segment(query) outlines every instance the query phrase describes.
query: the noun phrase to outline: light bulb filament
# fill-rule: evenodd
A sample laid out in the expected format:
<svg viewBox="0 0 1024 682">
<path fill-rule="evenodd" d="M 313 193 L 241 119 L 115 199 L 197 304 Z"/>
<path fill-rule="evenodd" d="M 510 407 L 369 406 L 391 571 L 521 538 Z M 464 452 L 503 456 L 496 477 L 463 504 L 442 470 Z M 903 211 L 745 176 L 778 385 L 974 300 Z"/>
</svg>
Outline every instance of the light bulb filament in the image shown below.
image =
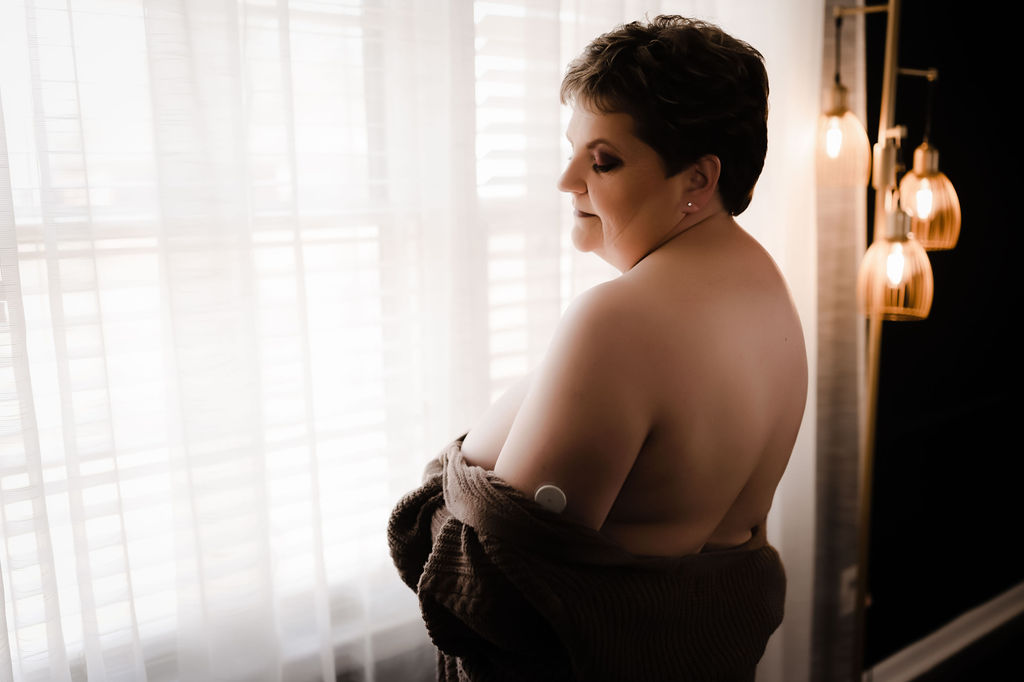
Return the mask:
<svg viewBox="0 0 1024 682">
<path fill-rule="evenodd" d="M 826 134 L 826 153 L 828 157 L 833 159 L 838 158 L 842 146 L 843 136 L 839 118 L 835 116 L 831 116 L 828 121 L 828 128 Z"/>
<path fill-rule="evenodd" d="M 933 195 L 928 178 L 923 178 L 919 188 L 915 194 L 916 211 L 918 219 L 925 220 L 930 219 L 933 205 Z"/>
<path fill-rule="evenodd" d="M 899 286 L 904 277 L 905 261 L 902 244 L 898 243 L 893 243 L 886 259 L 886 274 L 890 284 L 894 287 Z"/>
</svg>

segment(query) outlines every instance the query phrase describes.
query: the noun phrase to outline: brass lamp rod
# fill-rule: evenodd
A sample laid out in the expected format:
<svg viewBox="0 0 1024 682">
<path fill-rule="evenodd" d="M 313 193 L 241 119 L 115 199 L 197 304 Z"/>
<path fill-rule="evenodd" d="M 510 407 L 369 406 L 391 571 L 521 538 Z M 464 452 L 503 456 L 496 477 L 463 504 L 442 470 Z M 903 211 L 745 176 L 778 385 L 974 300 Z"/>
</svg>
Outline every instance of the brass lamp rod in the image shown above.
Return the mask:
<svg viewBox="0 0 1024 682">
<path fill-rule="evenodd" d="M 859 513 L 857 590 L 855 614 L 855 645 L 853 653 L 853 681 L 862 680 L 864 666 L 868 560 L 869 556 L 872 488 L 882 322 L 881 313 L 873 306 L 869 313 L 865 402 L 860 443 L 860 506 Z M 879 145 L 885 145 L 887 136 L 894 125 L 895 91 L 898 68 L 896 62 L 900 12 L 899 0 L 889 0 L 888 4 L 859 7 L 837 8 L 837 14 L 860 14 L 884 11 L 888 13 L 878 134 Z M 880 168 L 876 168 L 875 219 L 875 236 L 884 221 L 886 196 L 896 179 L 879 177 Z M 885 155 L 875 155 L 877 159 Z"/>
</svg>

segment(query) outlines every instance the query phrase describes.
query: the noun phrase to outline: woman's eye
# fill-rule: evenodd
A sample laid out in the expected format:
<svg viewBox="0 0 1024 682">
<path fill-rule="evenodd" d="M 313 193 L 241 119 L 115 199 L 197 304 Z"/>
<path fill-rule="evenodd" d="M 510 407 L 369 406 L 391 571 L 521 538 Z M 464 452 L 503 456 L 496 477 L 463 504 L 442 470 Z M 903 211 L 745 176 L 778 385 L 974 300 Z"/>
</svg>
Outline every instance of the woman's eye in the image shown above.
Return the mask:
<svg viewBox="0 0 1024 682">
<path fill-rule="evenodd" d="M 621 162 L 617 159 L 605 157 L 598 157 L 592 167 L 595 172 L 600 173 L 605 173 L 610 171 L 619 166 Z"/>
</svg>

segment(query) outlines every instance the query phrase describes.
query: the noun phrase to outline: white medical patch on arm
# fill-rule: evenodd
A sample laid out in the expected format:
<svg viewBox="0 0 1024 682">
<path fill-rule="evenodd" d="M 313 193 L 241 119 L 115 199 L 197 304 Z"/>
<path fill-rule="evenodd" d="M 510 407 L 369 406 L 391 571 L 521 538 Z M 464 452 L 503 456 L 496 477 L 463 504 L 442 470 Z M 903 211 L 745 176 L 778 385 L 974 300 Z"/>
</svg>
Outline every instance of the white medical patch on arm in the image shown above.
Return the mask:
<svg viewBox="0 0 1024 682">
<path fill-rule="evenodd" d="M 555 513 L 561 513 L 566 506 L 567 502 L 564 492 L 558 487 L 552 484 L 542 484 L 536 491 L 534 497 L 534 501 L 546 509 Z"/>
</svg>

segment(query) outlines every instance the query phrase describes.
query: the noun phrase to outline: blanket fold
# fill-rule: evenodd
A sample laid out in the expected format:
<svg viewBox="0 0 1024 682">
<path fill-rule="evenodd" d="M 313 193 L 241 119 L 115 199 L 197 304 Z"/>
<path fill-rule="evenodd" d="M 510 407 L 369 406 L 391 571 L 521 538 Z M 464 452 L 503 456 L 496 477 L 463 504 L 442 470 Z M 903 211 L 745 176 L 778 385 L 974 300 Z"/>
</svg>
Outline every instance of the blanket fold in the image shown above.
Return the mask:
<svg viewBox="0 0 1024 682">
<path fill-rule="evenodd" d="M 541 507 L 486 469 L 468 465 L 461 453 L 461 437 L 445 448 L 425 469 L 423 485 L 403 498 L 393 511 L 387 532 L 391 554 L 402 580 L 417 593 L 426 627 L 438 651 L 438 679 L 480 682 L 491 680 L 642 680 L 751 680 L 769 637 L 782 621 L 785 590 L 784 568 L 776 550 L 767 542 L 763 526 L 754 527 L 751 539 L 739 547 L 679 557 L 642 557 L 631 554 L 596 531 L 570 521 Z"/>
</svg>

